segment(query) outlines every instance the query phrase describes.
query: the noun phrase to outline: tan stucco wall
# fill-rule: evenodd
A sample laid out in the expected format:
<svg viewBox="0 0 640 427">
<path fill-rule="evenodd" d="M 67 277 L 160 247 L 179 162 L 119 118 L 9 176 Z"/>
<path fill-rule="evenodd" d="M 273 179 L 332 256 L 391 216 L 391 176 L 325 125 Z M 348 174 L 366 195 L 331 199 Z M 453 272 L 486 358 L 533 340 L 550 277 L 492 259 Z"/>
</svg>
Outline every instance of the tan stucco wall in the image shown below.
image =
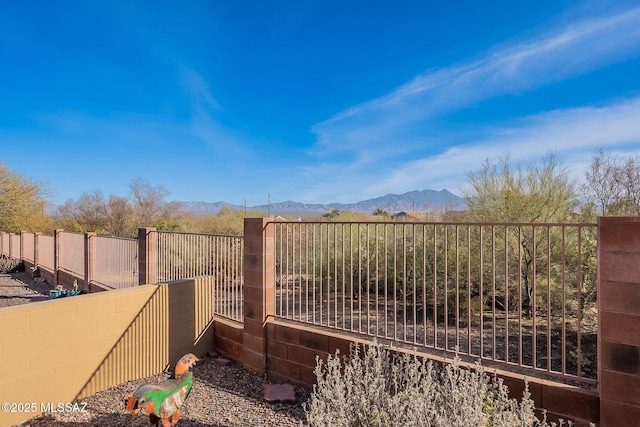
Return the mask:
<svg viewBox="0 0 640 427">
<path fill-rule="evenodd" d="M 47 301 L 0 309 L 0 402 L 34 402 L 39 409 L 41 403 L 64 403 L 73 401 L 128 380 L 136 379 L 159 373 L 186 353 L 191 352 L 201 355 L 213 348 L 213 284 L 210 278 L 204 277 L 160 285 L 149 285 Z M 36 414 L 0 412 L 0 427 L 12 426 Z"/>
</svg>

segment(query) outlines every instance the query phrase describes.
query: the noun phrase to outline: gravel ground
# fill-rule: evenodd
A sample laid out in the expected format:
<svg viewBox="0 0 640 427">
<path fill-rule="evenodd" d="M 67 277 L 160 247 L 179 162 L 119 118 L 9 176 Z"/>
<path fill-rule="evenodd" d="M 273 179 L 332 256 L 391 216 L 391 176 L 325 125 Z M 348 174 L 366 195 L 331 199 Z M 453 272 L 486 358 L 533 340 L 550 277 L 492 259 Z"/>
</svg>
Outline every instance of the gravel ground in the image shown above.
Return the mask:
<svg viewBox="0 0 640 427">
<path fill-rule="evenodd" d="M 210 358 L 206 358 L 197 364 L 194 370 L 194 384 L 191 392 L 182 408 L 182 416 L 176 427 L 190 427 L 203 426 L 210 427 L 235 426 L 239 427 L 254 426 L 286 427 L 304 425 L 305 416 L 301 402 L 308 400 L 309 390 L 302 388 L 295 388 L 297 404 L 269 403 L 263 402 L 263 385 L 274 381 L 256 374 L 248 372 L 237 365 L 219 366 Z M 142 384 L 158 384 L 169 376 L 164 374 L 139 380 L 131 381 L 116 386 L 78 401 L 80 410 L 86 402 L 86 412 L 78 411 L 42 414 L 21 424 L 21 426 L 53 426 L 57 427 L 86 426 L 150 426 L 148 416 L 135 417 L 124 409 L 124 400 Z"/>
<path fill-rule="evenodd" d="M 310 390 L 299 387 L 295 388 L 297 403 L 292 404 L 276 403 L 265 403 L 263 397 L 263 386 L 277 381 L 245 370 L 235 364 L 220 366 L 211 358 L 203 358 L 194 368 L 194 386 L 182 410 L 182 416 L 176 427 L 237 427 L 258 426 L 283 427 L 304 425 L 305 416 L 303 406 L 309 397 Z M 148 416 L 135 417 L 125 410 L 124 400 L 142 384 L 158 384 L 169 376 L 162 374 L 121 384 L 77 401 L 78 405 L 72 407 L 73 411 L 42 414 L 19 425 L 24 426 L 71 427 L 91 426 L 150 426 Z M 48 299 L 48 292 L 52 287 L 40 279 L 31 280 L 26 273 L 0 274 L 0 307 L 29 303 Z"/>
<path fill-rule="evenodd" d="M 10 306 L 45 300 L 49 299 L 49 290 L 54 288 L 41 278 L 31 279 L 27 273 L 23 272 L 18 273 L 0 274 L 0 308 Z"/>
</svg>

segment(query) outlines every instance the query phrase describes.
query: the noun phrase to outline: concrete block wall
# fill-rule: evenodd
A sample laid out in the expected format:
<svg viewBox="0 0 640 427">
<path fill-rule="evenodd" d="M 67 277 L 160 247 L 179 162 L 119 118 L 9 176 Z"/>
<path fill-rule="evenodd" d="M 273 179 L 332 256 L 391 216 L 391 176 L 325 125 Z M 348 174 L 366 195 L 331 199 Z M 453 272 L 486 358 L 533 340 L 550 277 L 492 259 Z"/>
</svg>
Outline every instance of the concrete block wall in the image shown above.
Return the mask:
<svg viewBox="0 0 640 427">
<path fill-rule="evenodd" d="M 242 354 L 244 329 L 243 324 L 220 318 L 215 318 L 215 350 L 223 356 L 238 363 L 242 363 Z"/>
<path fill-rule="evenodd" d="M 328 355 L 334 355 L 338 349 L 341 356 L 349 355 L 351 342 L 363 346 L 373 342 L 353 336 L 349 337 L 343 334 L 336 333 L 320 328 L 314 328 L 290 322 L 272 319 L 267 324 L 267 372 L 274 377 L 294 384 L 311 387 L 317 382 L 314 372 L 317 358 L 326 362 Z M 556 421 L 560 418 L 573 420 L 577 427 L 587 427 L 590 423 L 599 419 L 599 400 L 597 392 L 586 390 L 552 381 L 533 378 L 527 378 L 532 399 L 537 407 L 546 409 L 548 420 Z M 486 367 L 487 372 L 498 375 L 509 388 L 511 398 L 522 399 L 525 384 L 525 376 L 507 371 Z M 436 364 L 451 363 L 451 358 L 438 357 L 409 350 L 396 348 L 393 352 L 406 352 L 422 357 L 427 357 Z M 475 364 L 460 362 L 463 366 L 474 368 Z"/>
<path fill-rule="evenodd" d="M 214 347 L 212 285 L 208 278 L 197 278 L 161 285 L 150 285 L 52 300 L 0 309 L 0 402 L 29 402 L 42 403 L 71 402 L 125 381 L 157 374 L 170 367 L 184 354 L 190 352 L 203 355 Z M 25 413 L 0 413 L 0 427 L 9 427 L 35 415 Z"/>
<path fill-rule="evenodd" d="M 292 324 L 272 319 L 267 325 L 267 372 L 277 378 L 302 386 L 311 387 L 317 382 L 314 372 L 317 357 L 326 362 L 328 355 L 334 355 L 337 349 L 341 355 L 349 355 L 351 341 L 362 344 L 366 343 L 354 337 L 350 338 L 324 330 L 319 330 L 301 325 Z"/>
<path fill-rule="evenodd" d="M 600 399 L 601 425 L 608 426 L 640 426 L 640 218 L 601 217 L 599 221 L 598 250 L 598 291 L 599 321 L 598 340 L 599 350 L 598 371 Z"/>
</svg>

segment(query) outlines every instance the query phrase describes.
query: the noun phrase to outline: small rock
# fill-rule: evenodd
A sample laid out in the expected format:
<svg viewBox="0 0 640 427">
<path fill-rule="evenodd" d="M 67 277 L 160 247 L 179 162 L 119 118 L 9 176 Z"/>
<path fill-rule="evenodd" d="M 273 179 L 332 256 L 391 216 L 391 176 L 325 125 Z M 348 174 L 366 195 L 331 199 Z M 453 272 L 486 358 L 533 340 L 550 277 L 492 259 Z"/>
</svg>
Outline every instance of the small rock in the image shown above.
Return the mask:
<svg viewBox="0 0 640 427">
<path fill-rule="evenodd" d="M 214 359 L 216 364 L 220 366 L 226 366 L 230 364 L 232 362 L 228 359 L 220 357 Z"/>
<path fill-rule="evenodd" d="M 263 389 L 264 397 L 264 401 L 271 403 L 296 403 L 295 391 L 293 385 L 285 383 L 286 384 L 265 384 Z"/>
<path fill-rule="evenodd" d="M 214 350 L 209 350 L 211 351 L 207 351 L 209 352 L 207 353 L 209 357 L 214 358 L 220 357 L 219 356 L 218 352 L 217 352 Z"/>
</svg>

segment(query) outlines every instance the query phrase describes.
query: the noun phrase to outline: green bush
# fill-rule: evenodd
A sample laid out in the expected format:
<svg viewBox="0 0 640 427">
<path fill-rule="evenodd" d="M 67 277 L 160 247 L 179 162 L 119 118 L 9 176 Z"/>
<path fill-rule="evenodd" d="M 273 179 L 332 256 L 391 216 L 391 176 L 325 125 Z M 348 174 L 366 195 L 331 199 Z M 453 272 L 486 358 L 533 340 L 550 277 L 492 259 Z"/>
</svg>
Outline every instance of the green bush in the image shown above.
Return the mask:
<svg viewBox="0 0 640 427">
<path fill-rule="evenodd" d="M 340 359 L 338 350 L 334 357 L 329 356 L 326 365 L 318 358 L 315 373 L 318 381 L 305 408 L 308 424 L 312 426 L 521 426 L 548 426 L 546 419 L 538 420 L 534 413 L 534 404 L 530 397 L 527 384 L 521 401 L 508 398 L 508 389 L 499 378 L 488 376 L 479 362 L 474 369 L 462 369 L 457 358 L 442 369 L 435 368 L 433 364 L 407 354 L 391 356 L 388 350 L 377 344 L 369 346 L 362 353 L 358 345 L 351 345 L 350 357 L 344 357 L 344 365 Z"/>
</svg>

